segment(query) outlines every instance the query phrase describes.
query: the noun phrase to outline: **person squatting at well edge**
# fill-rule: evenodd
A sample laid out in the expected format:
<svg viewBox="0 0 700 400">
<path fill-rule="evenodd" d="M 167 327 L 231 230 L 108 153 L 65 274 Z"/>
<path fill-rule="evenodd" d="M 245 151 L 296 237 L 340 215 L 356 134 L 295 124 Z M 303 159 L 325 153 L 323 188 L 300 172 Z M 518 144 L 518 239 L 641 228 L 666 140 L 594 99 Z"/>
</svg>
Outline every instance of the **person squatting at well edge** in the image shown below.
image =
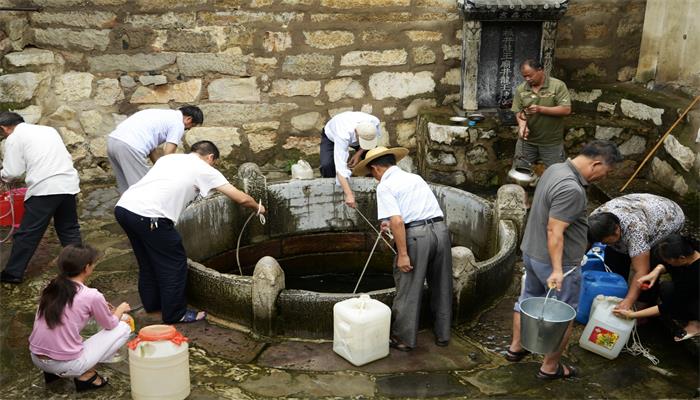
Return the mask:
<svg viewBox="0 0 700 400">
<path fill-rule="evenodd" d="M 511 110 L 515 113 L 518 126 L 518 136 L 515 152 L 516 158 L 514 162 L 516 166 L 530 168 L 539 158 L 546 167 L 565 160 L 563 125 L 563 117 L 571 113 L 571 103 L 570 94 L 565 83 L 553 77 L 546 75 L 542 63 L 532 59 L 526 59 L 520 65 L 520 71 L 525 81 L 518 86 L 515 91 Z"/>
<path fill-rule="evenodd" d="M 85 285 L 85 281 L 93 273 L 99 253 L 90 245 L 69 245 L 62 250 L 57 262 L 59 273 L 42 292 L 40 302 L 29 341 L 32 362 L 44 372 L 45 383 L 50 383 L 60 378 L 73 377 L 77 392 L 99 388 L 107 385 L 107 379 L 100 376 L 94 368 L 98 363 L 111 360 L 115 354 L 127 341 L 131 332 L 131 326 L 121 318 L 131 308 L 125 301 L 112 310 L 102 293 Z M 80 334 L 90 319 L 94 319 L 103 329 L 84 341 Z"/>
<path fill-rule="evenodd" d="M 121 197 L 115 206 L 115 217 L 129 238 L 139 265 L 138 290 L 146 312 L 161 311 L 163 323 L 192 322 L 206 318 L 206 313 L 186 309 L 187 258 L 181 237 L 174 226 L 186 206 L 198 195 L 205 197 L 214 190 L 221 192 L 235 202 L 261 214 L 266 212 L 265 208 L 250 196 L 234 187 L 213 165 L 219 157 L 219 149 L 211 141 L 200 141 L 193 144 L 188 154 L 173 154 L 162 157 L 141 180 L 129 188 Z"/>
<path fill-rule="evenodd" d="M 651 194 L 629 194 L 610 200 L 594 210 L 588 218 L 589 228 L 588 234 L 590 243 L 599 242 L 607 244 L 605 252 L 605 263 L 615 272 L 627 279 L 631 270 L 635 272 L 632 281 L 637 281 L 661 262 L 652 253 L 651 249 L 668 236 L 681 230 L 685 221 L 684 213 L 680 206 L 671 200 Z M 649 304 L 655 304 L 658 293 L 658 285 L 640 293 L 639 285 L 630 285 L 627 295 L 615 309 L 630 309 L 637 300 Z"/>
<path fill-rule="evenodd" d="M 354 208 L 356 204 L 354 196 L 348 181 L 352 173 L 350 169 L 356 166 L 366 151 L 375 148 L 377 144 L 377 138 L 381 135 L 379 119 L 369 114 L 362 112 L 349 111 L 340 113 L 329 120 L 321 133 L 320 156 L 320 170 L 323 178 L 336 177 L 336 182 L 341 186 L 344 193 L 344 200 L 347 205 Z M 348 160 L 350 147 L 356 150 L 352 158 Z"/>
<path fill-rule="evenodd" d="M 56 232 L 62 246 L 81 243 L 81 237 L 77 214 L 76 194 L 80 192 L 78 174 L 73 165 L 72 158 L 57 131 L 51 127 L 26 123 L 20 115 L 12 112 L 1 112 L 0 117 L 0 130 L 7 137 L 0 175 L 3 181 L 10 182 L 24 175 L 27 188 L 24 200 L 25 213 L 18 230 L 14 233 L 12 249 L 7 263 L 0 275 L 0 280 L 5 283 L 21 283 L 26 269 L 43 236 L 52 218 Z"/>
<path fill-rule="evenodd" d="M 632 282 L 636 286 L 647 285 L 651 287 L 660 286 L 660 304 L 638 311 L 633 311 L 629 309 L 617 309 L 613 312 L 627 318 L 642 318 L 660 315 L 664 317 L 683 321 L 684 328 L 674 334 L 674 340 L 681 341 L 700 335 L 700 252 L 695 242 L 678 234 L 672 234 L 664 239 L 656 248 L 658 258 L 663 261 L 649 273 Z M 671 276 L 671 281 L 659 282 L 659 276 L 667 271 Z"/>
<path fill-rule="evenodd" d="M 400 147 L 391 149 L 376 147 L 368 152 L 365 159 L 354 168 L 353 173 L 358 176 L 372 175 L 379 183 L 376 190 L 378 217 L 382 222 L 383 231 L 389 226 L 395 240 L 396 254 L 393 271 L 396 293 L 392 307 L 391 346 L 402 351 L 409 351 L 416 346 L 422 295 L 426 278 L 431 292 L 430 304 L 434 317 L 435 342 L 439 346 L 447 346 L 449 341 L 452 307 L 452 260 L 450 235 L 437 200 L 427 183 L 418 175 L 406 172 L 395 165 L 408 154 L 408 150 Z"/>
<path fill-rule="evenodd" d="M 576 309 L 578 303 L 581 273 L 578 268 L 587 248 L 587 204 L 586 187 L 590 183 L 604 178 L 622 158 L 614 142 L 596 140 L 584 146 L 579 155 L 562 163 L 555 164 L 545 170 L 535 191 L 521 246 L 526 276 L 520 296 L 514 307 L 512 341 L 504 357 L 513 363 L 522 360 L 529 352 L 521 346 L 520 325 L 520 302 L 530 297 L 545 297 L 548 288 L 557 287 L 557 298 Z M 571 334 L 573 323 L 569 325 L 558 351 L 545 355 L 543 362 L 537 374 L 539 379 L 553 379 L 573 377 L 577 372 L 574 367 L 561 364 L 560 359 Z M 576 269 L 564 279 L 564 273 Z"/>
<path fill-rule="evenodd" d="M 119 194 L 123 194 L 127 188 L 137 182 L 147 173 L 150 168 L 146 161 L 147 157 L 154 163 L 163 155 L 174 154 L 186 130 L 203 123 L 203 113 L 197 106 L 184 106 L 176 110 L 148 109 L 137 112 L 119 124 L 113 132 L 108 136 L 107 149 L 108 158 L 117 181 Z M 162 150 L 158 147 L 165 142 L 165 146 Z"/>
</svg>

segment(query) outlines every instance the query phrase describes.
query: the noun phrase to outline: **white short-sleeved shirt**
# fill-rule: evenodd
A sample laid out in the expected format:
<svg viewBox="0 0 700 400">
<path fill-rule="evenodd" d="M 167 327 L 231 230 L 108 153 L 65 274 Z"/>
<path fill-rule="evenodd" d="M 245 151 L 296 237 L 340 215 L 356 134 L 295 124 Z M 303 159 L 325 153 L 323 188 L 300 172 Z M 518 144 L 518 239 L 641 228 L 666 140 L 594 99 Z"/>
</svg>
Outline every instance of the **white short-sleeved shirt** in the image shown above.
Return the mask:
<svg viewBox="0 0 700 400">
<path fill-rule="evenodd" d="M 119 124 L 109 137 L 119 140 L 129 145 L 145 158 L 156 148 L 163 143 L 167 142 L 179 145 L 185 130 L 182 111 L 176 110 L 148 109 L 137 112 Z"/>
<path fill-rule="evenodd" d="M 373 115 L 362 112 L 348 111 L 338 114 L 329 120 L 324 128 L 324 132 L 330 141 L 334 143 L 334 162 L 337 174 L 347 178 L 351 176 L 352 172 L 347 166 L 349 154 L 349 147 L 352 145 L 358 145 L 358 141 L 355 130 L 358 124 L 363 123 L 370 123 L 376 126 L 377 132 L 377 137 L 381 137 L 380 123 L 379 119 Z"/>
<path fill-rule="evenodd" d="M 75 194 L 79 192 L 79 176 L 73 165 L 72 158 L 65 146 L 58 132 L 53 127 L 24 123 L 20 123 L 15 127 L 13 132 L 5 139 L 1 175 L 3 179 L 8 180 L 16 179 L 25 174 L 25 180 L 27 187 L 25 199 L 38 195 Z"/>
<path fill-rule="evenodd" d="M 172 154 L 161 157 L 141 180 L 127 189 L 116 205 L 142 216 L 153 218 L 167 218 L 176 223 L 184 209 L 198 194 L 205 198 L 211 190 L 228 183 L 227 179 L 217 170 L 204 161 L 195 153 L 188 154 Z"/>
<path fill-rule="evenodd" d="M 385 171 L 376 190 L 377 197 L 378 219 L 386 219 L 396 215 L 401 216 L 405 224 L 406 223 L 444 216 L 435 196 L 426 182 L 418 175 L 406 172 L 395 165 Z"/>
</svg>

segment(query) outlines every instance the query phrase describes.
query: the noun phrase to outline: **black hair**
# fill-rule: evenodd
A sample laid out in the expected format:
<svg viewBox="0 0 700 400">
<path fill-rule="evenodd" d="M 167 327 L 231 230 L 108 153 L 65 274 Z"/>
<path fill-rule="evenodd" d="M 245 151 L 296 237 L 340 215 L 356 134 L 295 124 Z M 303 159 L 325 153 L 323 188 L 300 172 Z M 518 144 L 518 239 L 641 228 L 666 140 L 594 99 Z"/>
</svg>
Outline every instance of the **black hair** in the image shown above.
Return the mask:
<svg viewBox="0 0 700 400">
<path fill-rule="evenodd" d="M 0 112 L 0 126 L 15 126 L 21 123 L 25 122 L 22 116 L 16 113 L 12 112 L 6 112 Z"/>
<path fill-rule="evenodd" d="M 692 255 L 698 248 L 698 243 L 689 237 L 684 237 L 679 234 L 671 234 L 659 243 L 656 249 L 657 250 L 657 254 L 662 260 L 676 259 L 680 257 L 687 257 Z"/>
<path fill-rule="evenodd" d="M 387 166 L 387 167 L 391 166 L 396 165 L 396 158 L 394 154 L 387 154 L 370 161 L 367 165 L 369 167 L 376 165 L 377 166 Z"/>
<path fill-rule="evenodd" d="M 581 151 L 580 154 L 592 159 L 600 158 L 602 162 L 610 166 L 614 165 L 622 161 L 623 158 L 615 143 L 607 140 L 595 140 L 586 144 Z"/>
<path fill-rule="evenodd" d="M 617 225 L 618 227 L 620 223 L 619 217 L 609 212 L 600 212 L 592 215 L 588 217 L 588 239 L 589 243 L 600 242 L 605 238 L 615 234 Z"/>
<path fill-rule="evenodd" d="M 219 158 L 220 154 L 219 150 L 216 145 L 212 142 L 207 140 L 202 140 L 193 144 L 190 149 L 190 152 L 194 152 L 200 155 L 205 156 L 212 154 L 215 160 Z"/>
<path fill-rule="evenodd" d="M 203 112 L 199 107 L 195 106 L 188 105 L 179 108 L 183 115 L 184 116 L 188 116 L 192 118 L 193 125 L 201 125 L 203 122 Z"/>
<path fill-rule="evenodd" d="M 59 270 L 59 275 L 51 281 L 43 291 L 40 300 L 38 314 L 44 318 L 49 328 L 53 328 L 62 324 L 62 318 L 64 310 L 66 306 L 71 306 L 78 289 L 78 283 L 70 279 L 80 275 L 86 268 L 88 264 L 95 264 L 99 254 L 97 250 L 91 246 L 86 244 L 72 244 L 65 247 L 59 255 L 57 263 Z"/>
<path fill-rule="evenodd" d="M 538 59 L 529 58 L 524 60 L 520 63 L 520 69 L 521 69 L 525 66 L 527 66 L 533 69 L 538 70 L 542 70 L 544 67 L 542 62 Z"/>
</svg>

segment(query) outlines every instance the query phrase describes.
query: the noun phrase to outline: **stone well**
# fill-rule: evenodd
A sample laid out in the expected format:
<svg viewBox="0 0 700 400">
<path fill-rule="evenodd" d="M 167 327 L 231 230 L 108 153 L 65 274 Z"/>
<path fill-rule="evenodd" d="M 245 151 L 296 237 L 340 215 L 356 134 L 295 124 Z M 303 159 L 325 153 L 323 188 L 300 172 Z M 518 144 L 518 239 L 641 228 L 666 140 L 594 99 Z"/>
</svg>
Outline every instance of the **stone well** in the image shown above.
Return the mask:
<svg viewBox="0 0 700 400">
<path fill-rule="evenodd" d="M 314 338 L 332 338 L 332 310 L 334 303 L 355 296 L 351 293 L 328 293 L 285 288 L 284 273 L 274 259 L 266 257 L 258 263 L 252 276 L 222 273 L 204 264 L 218 256 L 230 259 L 230 265 L 235 266 L 235 250 L 239 232 L 251 212 L 218 195 L 194 203 L 183 213 L 177 227 L 182 236 L 189 257 L 188 296 L 190 302 L 215 316 L 249 328 L 260 335 Z M 524 217 L 524 193 L 520 187 L 510 185 L 500 192 L 502 208 L 472 194 L 455 188 L 430 184 L 445 214 L 453 242 L 454 322 L 462 322 L 481 310 L 504 292 L 511 282 L 518 234 Z M 346 233 L 360 236 L 360 248 L 354 249 L 368 254 L 376 237 L 358 213 L 342 204 L 342 191 L 335 186 L 334 179 L 301 180 L 269 184 L 263 192 L 253 196 L 266 198 L 267 222 L 263 227 L 255 217 L 247 227 L 241 242 L 241 248 L 250 249 L 259 244 L 256 254 L 280 257 L 303 252 L 305 246 L 319 241 L 319 236 Z M 375 182 L 368 177 L 351 180 L 359 208 L 371 222 L 376 220 Z M 394 287 L 367 292 L 371 297 L 391 305 L 395 292 Z M 380 243 L 377 251 L 388 252 L 388 247 Z M 242 260 L 241 264 L 254 265 L 255 260 Z M 242 182 L 241 187 L 254 187 Z"/>
</svg>

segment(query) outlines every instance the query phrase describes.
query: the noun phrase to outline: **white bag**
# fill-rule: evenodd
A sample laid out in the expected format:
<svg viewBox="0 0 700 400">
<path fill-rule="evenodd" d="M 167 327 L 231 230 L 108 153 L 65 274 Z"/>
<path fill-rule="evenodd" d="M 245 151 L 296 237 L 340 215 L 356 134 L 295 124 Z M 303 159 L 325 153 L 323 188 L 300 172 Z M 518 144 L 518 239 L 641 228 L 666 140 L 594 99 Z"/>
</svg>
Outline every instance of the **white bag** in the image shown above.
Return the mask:
<svg viewBox="0 0 700 400">
<path fill-rule="evenodd" d="M 307 161 L 303 160 L 299 160 L 296 164 L 292 165 L 291 169 L 292 179 L 313 179 L 313 171 L 310 165 Z"/>
</svg>

